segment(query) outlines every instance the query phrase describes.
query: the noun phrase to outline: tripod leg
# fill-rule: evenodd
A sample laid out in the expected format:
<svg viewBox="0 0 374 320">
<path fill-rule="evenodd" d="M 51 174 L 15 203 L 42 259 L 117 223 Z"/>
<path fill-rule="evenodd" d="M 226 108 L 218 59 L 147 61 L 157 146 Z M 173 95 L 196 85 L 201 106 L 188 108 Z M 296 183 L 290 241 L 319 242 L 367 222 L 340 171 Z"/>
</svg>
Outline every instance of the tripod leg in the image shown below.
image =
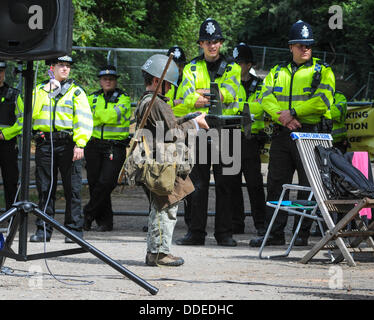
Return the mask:
<svg viewBox="0 0 374 320">
<path fill-rule="evenodd" d="M 158 289 L 148 283 L 112 259 L 84 240 L 73 233 L 65 227 L 60 224 L 54 219 L 37 208 L 34 208 L 33 211 L 36 216 L 52 225 L 56 229 L 62 233 L 62 234 L 71 239 L 80 246 L 119 272 L 145 289 L 153 295 L 157 295 Z"/>
<path fill-rule="evenodd" d="M 18 229 L 19 223 L 19 217 L 20 213 L 18 212 L 18 208 L 13 207 L 5 213 L 0 217 L 0 222 L 4 221 L 8 219 L 13 216 L 10 226 L 8 226 L 8 230 L 9 230 L 6 237 L 3 250 L 6 249 L 10 249 L 13 243 L 15 235 Z M 6 257 L 4 256 L 0 256 L 0 269 L 2 268 L 5 262 Z"/>
</svg>

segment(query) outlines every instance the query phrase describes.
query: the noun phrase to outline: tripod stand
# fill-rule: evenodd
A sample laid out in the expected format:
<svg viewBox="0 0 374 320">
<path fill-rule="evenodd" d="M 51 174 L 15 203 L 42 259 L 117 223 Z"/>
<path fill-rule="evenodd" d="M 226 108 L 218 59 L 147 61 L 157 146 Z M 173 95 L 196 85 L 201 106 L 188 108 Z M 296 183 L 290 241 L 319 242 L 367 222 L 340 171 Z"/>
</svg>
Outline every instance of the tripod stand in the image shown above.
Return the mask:
<svg viewBox="0 0 374 320">
<path fill-rule="evenodd" d="M 6 257 L 14 259 L 18 261 L 25 261 L 62 256 L 81 253 L 89 252 L 119 272 L 145 289 L 153 295 L 157 295 L 158 289 L 154 287 L 100 251 L 59 223 L 51 217 L 39 209 L 36 204 L 28 201 L 29 195 L 30 151 L 31 142 L 32 110 L 33 70 L 33 61 L 27 61 L 27 69 L 22 72 L 25 79 L 25 100 L 24 119 L 22 149 L 21 185 L 19 201 L 13 204 L 12 208 L 0 216 L 0 223 L 8 220 L 13 217 L 3 248 L 0 252 L 0 268 L 4 264 Z M 28 215 L 31 213 L 52 226 L 57 230 L 80 246 L 80 248 L 76 248 L 36 254 L 27 255 L 27 229 Z M 19 242 L 18 253 L 14 252 L 11 247 L 16 234 L 19 229 Z"/>
</svg>

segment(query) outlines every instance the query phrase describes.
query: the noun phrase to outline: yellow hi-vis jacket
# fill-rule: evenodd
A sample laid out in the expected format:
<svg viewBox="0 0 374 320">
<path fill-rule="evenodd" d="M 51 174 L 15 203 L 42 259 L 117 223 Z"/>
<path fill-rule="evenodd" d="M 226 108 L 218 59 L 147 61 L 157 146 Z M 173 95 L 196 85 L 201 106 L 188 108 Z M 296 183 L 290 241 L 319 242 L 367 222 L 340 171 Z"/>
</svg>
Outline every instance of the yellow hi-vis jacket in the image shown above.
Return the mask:
<svg viewBox="0 0 374 320">
<path fill-rule="evenodd" d="M 48 93 L 44 88 L 49 82 L 38 85 L 33 93 L 33 130 L 39 130 L 44 132 L 57 131 L 73 131 L 73 140 L 78 147 L 84 148 L 91 136 L 93 125 L 93 120 L 91 111 L 86 94 L 83 89 L 78 86 L 71 80 L 67 80 L 62 86 L 62 94 L 56 97 L 57 99 L 48 97 Z"/>
<path fill-rule="evenodd" d="M 201 89 L 210 89 L 210 85 L 211 79 L 207 67 L 206 62 L 202 56 L 194 59 L 184 67 L 182 82 L 180 86 L 182 87 L 181 95 L 183 103 L 185 109 L 184 114 L 197 111 L 204 112 L 209 112 L 209 107 L 196 108 L 194 106 L 200 94 L 195 91 Z M 233 62 L 227 64 L 223 71 L 222 75 L 218 74 L 214 82 L 218 83 L 219 89 L 223 97 L 223 102 L 224 106 L 223 114 L 236 114 L 238 110 L 238 94 L 240 85 L 241 69 L 239 65 Z"/>
<path fill-rule="evenodd" d="M 347 130 L 345 124 L 347 113 L 347 100 L 343 93 L 336 91 L 334 97 L 334 103 L 331 108 L 331 115 L 333 122 L 333 126 L 331 134 L 332 134 L 334 142 L 339 142 L 343 140 L 347 137 Z"/>
<path fill-rule="evenodd" d="M 2 108 L 3 112 L 1 112 L 0 125 L 0 130 L 3 135 L 5 140 L 10 140 L 17 136 L 22 132 L 23 126 L 23 119 L 24 105 L 21 97 L 18 90 L 8 87 L 8 85 L 4 84 L 7 88 L 5 96 L 0 96 L 0 108 Z"/>
<path fill-rule="evenodd" d="M 177 89 L 174 85 L 171 85 L 171 89 L 165 94 L 165 97 L 169 98 L 169 101 L 167 102 L 171 107 L 173 112 L 176 117 L 182 117 L 189 113 L 189 108 L 184 105 L 185 104 L 181 103 L 177 105 L 174 104 L 174 100 L 181 99 L 182 99 L 182 87 L 179 83 L 179 85 Z"/>
<path fill-rule="evenodd" d="M 239 94 L 239 107 L 238 113 L 243 112 L 244 104 L 247 103 L 249 104 L 249 107 L 252 118 L 254 121 L 251 126 L 251 133 L 255 134 L 264 129 L 265 126 L 264 121 L 264 111 L 259 101 L 259 97 L 261 90 L 261 82 L 259 78 L 252 76 L 250 81 L 252 81 L 253 88 L 253 92 L 248 97 L 245 89 L 243 85 L 240 85 Z"/>
<path fill-rule="evenodd" d="M 90 95 L 88 98 L 91 108 L 93 116 L 94 125 L 92 136 L 99 139 L 116 140 L 124 140 L 129 136 L 129 132 L 131 113 L 131 102 L 130 98 L 126 93 L 119 89 L 115 89 L 115 90 L 109 99 L 105 99 L 103 90 L 100 90 Z"/>
<path fill-rule="evenodd" d="M 264 80 L 263 88 L 261 93 L 262 97 L 261 103 L 265 111 L 271 116 L 273 121 L 280 124 L 278 120 L 280 115 L 277 112 L 294 108 L 297 114 L 297 118 L 301 123 L 308 124 L 316 124 L 320 122 L 323 115 L 326 119 L 331 119 L 330 109 L 333 103 L 333 97 L 335 89 L 335 77 L 331 68 L 316 58 L 313 58 L 298 67 L 292 62 L 285 65 L 277 65 L 271 69 L 269 73 Z M 320 76 L 320 81 L 313 81 L 315 74 Z M 316 88 L 312 87 L 316 84 Z"/>
</svg>

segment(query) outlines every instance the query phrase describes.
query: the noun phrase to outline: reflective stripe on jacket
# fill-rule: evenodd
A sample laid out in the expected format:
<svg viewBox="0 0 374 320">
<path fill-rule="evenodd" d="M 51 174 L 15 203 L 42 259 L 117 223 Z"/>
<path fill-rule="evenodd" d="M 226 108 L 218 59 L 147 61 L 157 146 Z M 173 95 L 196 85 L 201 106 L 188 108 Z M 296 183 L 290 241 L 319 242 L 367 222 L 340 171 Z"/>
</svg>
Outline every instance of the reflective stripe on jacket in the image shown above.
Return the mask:
<svg viewBox="0 0 374 320">
<path fill-rule="evenodd" d="M 131 101 L 129 96 L 120 90 L 116 89 L 118 95 L 114 102 L 109 99 L 105 99 L 103 91 L 101 90 L 95 93 L 91 94 L 88 98 L 91 108 L 93 116 L 93 124 L 94 126 L 92 136 L 99 139 L 118 140 L 124 140 L 129 136 L 129 132 L 131 113 Z"/>
<path fill-rule="evenodd" d="M 264 80 L 264 84 L 261 94 L 263 108 L 272 118 L 275 122 L 280 123 L 278 119 L 280 115 L 277 112 L 291 108 L 295 109 L 297 115 L 297 119 L 302 123 L 309 124 L 315 124 L 321 121 L 321 117 L 324 116 L 328 119 L 331 119 L 330 109 L 333 103 L 333 97 L 335 89 L 335 77 L 331 67 L 324 65 L 318 58 L 313 58 L 297 68 L 293 62 L 285 66 L 277 65 L 271 69 L 269 73 Z M 320 80 L 315 90 L 312 87 L 313 79 L 315 72 L 320 72 Z"/>
<path fill-rule="evenodd" d="M 185 114 L 198 111 L 203 112 L 209 112 L 209 107 L 201 108 L 195 108 L 194 106 L 200 94 L 195 91 L 201 89 L 210 89 L 210 83 L 211 81 L 205 60 L 198 58 L 192 60 L 189 64 L 185 66 L 183 73 L 183 78 L 180 86 L 182 87 L 181 96 L 185 109 Z M 222 75 L 217 77 L 214 82 L 218 83 L 219 89 L 223 97 L 223 114 L 234 114 L 235 110 L 229 110 L 233 108 L 238 108 L 238 93 L 240 85 L 241 69 L 239 65 L 233 62 L 232 63 L 228 63 Z"/>
<path fill-rule="evenodd" d="M 73 130 L 73 140 L 78 147 L 83 148 L 89 140 L 92 134 L 93 122 L 91 110 L 88 101 L 87 97 L 83 89 L 78 86 L 73 82 L 65 94 L 57 99 L 48 97 L 48 93 L 44 88 L 50 83 L 38 85 L 33 93 L 33 130 L 39 130 L 45 132 L 56 131 L 69 130 Z"/>
</svg>

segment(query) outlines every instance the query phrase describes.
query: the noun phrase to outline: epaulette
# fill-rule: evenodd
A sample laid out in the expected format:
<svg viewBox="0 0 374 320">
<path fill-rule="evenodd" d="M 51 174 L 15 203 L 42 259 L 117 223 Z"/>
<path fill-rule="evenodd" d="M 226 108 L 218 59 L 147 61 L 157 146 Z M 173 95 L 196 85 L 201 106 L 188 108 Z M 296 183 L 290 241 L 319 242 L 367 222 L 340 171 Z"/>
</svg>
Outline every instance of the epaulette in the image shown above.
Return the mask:
<svg viewBox="0 0 374 320">
<path fill-rule="evenodd" d="M 331 68 L 331 67 L 327 62 L 323 61 L 322 60 L 318 58 L 316 61 L 318 63 L 321 65 L 322 65 L 327 68 Z"/>
<path fill-rule="evenodd" d="M 72 83 L 77 87 L 79 88 L 77 89 L 81 89 L 85 94 L 87 94 L 86 91 L 83 86 L 82 86 L 75 81 L 77 80 L 72 79 Z"/>
<path fill-rule="evenodd" d="M 195 64 L 196 64 L 197 60 L 198 61 L 204 60 L 204 55 L 200 55 L 192 59 L 190 63 Z"/>
<path fill-rule="evenodd" d="M 119 95 L 121 95 L 130 96 L 123 90 L 118 88 L 116 89 L 119 93 Z"/>
<path fill-rule="evenodd" d="M 89 95 L 96 95 L 97 96 L 103 93 L 103 90 L 101 89 L 99 90 L 98 90 L 94 92 L 93 92 Z"/>
</svg>

